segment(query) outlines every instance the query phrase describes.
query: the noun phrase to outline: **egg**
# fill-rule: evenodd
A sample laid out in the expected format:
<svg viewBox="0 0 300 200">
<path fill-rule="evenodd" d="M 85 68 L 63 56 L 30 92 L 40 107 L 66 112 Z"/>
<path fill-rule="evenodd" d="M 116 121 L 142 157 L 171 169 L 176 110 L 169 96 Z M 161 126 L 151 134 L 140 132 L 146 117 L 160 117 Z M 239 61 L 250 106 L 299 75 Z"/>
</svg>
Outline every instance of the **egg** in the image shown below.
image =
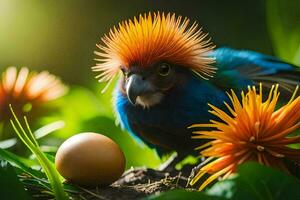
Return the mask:
<svg viewBox="0 0 300 200">
<path fill-rule="evenodd" d="M 75 135 L 66 140 L 59 148 L 56 154 L 55 160 L 55 164 L 56 168 L 61 175 L 67 180 L 74 183 L 81 185 L 91 186 L 102 185 L 109 185 L 115 181 L 123 174 L 125 167 L 125 158 L 123 153 L 119 147 L 114 141 L 107 137 L 103 135 L 95 133 L 90 132 L 86 132 Z"/>
</svg>

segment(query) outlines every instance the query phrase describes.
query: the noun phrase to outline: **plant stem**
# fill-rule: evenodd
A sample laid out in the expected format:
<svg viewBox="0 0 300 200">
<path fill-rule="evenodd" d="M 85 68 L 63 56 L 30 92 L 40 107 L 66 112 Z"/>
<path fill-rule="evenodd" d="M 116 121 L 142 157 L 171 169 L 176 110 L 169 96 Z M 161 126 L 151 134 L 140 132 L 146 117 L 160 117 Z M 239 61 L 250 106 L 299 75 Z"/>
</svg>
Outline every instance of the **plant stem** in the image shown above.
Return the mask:
<svg viewBox="0 0 300 200">
<path fill-rule="evenodd" d="M 10 120 L 11 124 L 12 124 L 13 128 L 20 139 L 29 149 L 36 157 L 38 161 L 42 167 L 49 181 L 56 199 L 59 200 L 67 200 L 69 199 L 67 194 L 64 190 L 63 185 L 61 181 L 60 176 L 54 166 L 47 158 L 40 149 L 38 143 L 33 134 L 31 130 L 26 117 L 24 117 L 25 124 L 28 132 L 26 132 L 13 110 L 11 105 L 9 105 L 11 111 L 13 115 L 13 119 Z"/>
</svg>

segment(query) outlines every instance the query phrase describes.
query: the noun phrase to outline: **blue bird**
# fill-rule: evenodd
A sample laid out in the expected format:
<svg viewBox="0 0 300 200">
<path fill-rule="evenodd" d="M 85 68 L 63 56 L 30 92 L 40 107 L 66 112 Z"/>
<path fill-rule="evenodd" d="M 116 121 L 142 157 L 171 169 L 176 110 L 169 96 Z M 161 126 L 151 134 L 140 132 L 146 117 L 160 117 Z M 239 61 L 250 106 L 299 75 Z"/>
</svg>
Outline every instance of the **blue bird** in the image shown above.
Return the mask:
<svg viewBox="0 0 300 200">
<path fill-rule="evenodd" d="M 120 24 L 118 28 L 111 30 L 108 36 L 103 37 L 104 45 L 98 45 L 101 51 L 95 53 L 100 56 L 100 63 L 94 67 L 94 71 L 100 71 L 100 81 L 110 81 L 122 70 L 122 74 L 115 89 L 114 103 L 117 117 L 122 127 L 130 132 L 137 140 L 141 140 L 151 147 L 156 149 L 159 154 L 171 151 L 177 151 L 179 160 L 193 153 L 195 147 L 199 145 L 199 141 L 191 139 L 191 131 L 187 127 L 196 123 L 206 123 L 214 117 L 208 112 L 209 108 L 207 104 L 210 103 L 220 108 L 224 107 L 224 101 L 229 103 L 226 91 L 232 89 L 238 92 L 244 89 L 249 85 L 257 85 L 261 82 L 264 87 L 269 87 L 273 84 L 279 83 L 283 92 L 290 93 L 300 82 L 300 71 L 294 66 L 276 58 L 251 51 L 241 51 L 228 48 L 220 48 L 213 50 L 213 46 L 195 23 L 189 26 L 189 20 L 171 14 L 149 13 Z"/>
</svg>

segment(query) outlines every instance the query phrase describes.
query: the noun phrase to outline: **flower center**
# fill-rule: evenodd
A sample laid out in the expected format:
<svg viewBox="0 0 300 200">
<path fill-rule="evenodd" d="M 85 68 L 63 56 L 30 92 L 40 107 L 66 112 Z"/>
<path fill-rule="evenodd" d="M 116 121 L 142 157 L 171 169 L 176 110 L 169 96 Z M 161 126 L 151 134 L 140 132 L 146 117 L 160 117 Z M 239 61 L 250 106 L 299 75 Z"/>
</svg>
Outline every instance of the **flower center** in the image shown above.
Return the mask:
<svg viewBox="0 0 300 200">
<path fill-rule="evenodd" d="M 262 152 L 263 151 L 265 150 L 265 147 L 261 146 L 262 145 L 257 145 L 256 148 L 257 150 Z"/>
<path fill-rule="evenodd" d="M 275 157 L 280 158 L 286 157 L 284 156 L 285 155 L 277 152 L 275 152 L 277 151 L 271 148 L 268 148 L 264 146 L 260 145 L 262 144 L 257 144 L 256 140 L 254 136 L 251 136 L 249 140 L 251 148 L 255 148 L 257 151 L 261 152 L 265 152 L 270 154 Z"/>
</svg>

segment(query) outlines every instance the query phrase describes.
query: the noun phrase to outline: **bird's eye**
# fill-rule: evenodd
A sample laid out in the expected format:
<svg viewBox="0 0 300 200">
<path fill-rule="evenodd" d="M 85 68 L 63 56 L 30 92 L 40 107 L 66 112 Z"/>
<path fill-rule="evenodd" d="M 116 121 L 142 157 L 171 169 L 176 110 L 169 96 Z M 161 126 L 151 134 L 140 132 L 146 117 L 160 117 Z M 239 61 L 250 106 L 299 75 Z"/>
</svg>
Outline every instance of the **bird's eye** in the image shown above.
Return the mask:
<svg viewBox="0 0 300 200">
<path fill-rule="evenodd" d="M 158 69 L 158 74 L 162 76 L 166 76 L 169 75 L 169 74 L 171 70 L 171 66 L 169 64 L 165 63 L 164 63 L 160 65 Z"/>
<path fill-rule="evenodd" d="M 120 68 L 122 72 L 122 73 L 126 78 L 127 74 L 127 70 L 124 68 Z"/>
</svg>

